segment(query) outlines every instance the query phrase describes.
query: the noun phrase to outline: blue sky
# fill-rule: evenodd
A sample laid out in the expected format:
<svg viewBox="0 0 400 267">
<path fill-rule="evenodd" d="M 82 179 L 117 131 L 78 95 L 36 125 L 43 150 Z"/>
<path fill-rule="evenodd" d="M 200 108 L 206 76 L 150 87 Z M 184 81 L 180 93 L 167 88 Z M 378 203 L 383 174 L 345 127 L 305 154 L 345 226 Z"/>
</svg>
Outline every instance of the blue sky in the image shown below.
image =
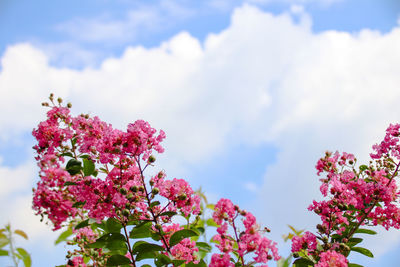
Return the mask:
<svg viewBox="0 0 400 267">
<path fill-rule="evenodd" d="M 234 1 L 218 0 L 194 1 L 108 1 L 18 1 L 2 0 L 0 4 L 0 84 L 2 115 L 0 119 L 0 201 L 10 204 L 1 206 L 1 223 L 12 222 L 15 226 L 25 229 L 31 237 L 30 242 L 20 243 L 31 251 L 34 266 L 52 266 L 63 263 L 65 249 L 51 246 L 56 236 L 30 213 L 30 192 L 36 181 L 36 168 L 33 161 L 31 129 L 43 118 L 44 111 L 39 105 L 52 91 L 72 102 L 76 113 L 89 112 L 100 116 L 117 127 L 124 128 L 126 124 L 140 118 L 150 121 L 154 127 L 163 129 L 167 132 L 166 151 L 157 161 L 159 168 L 165 169 L 169 176 L 187 178 L 195 188 L 201 186 L 215 202 L 219 197 L 228 197 L 241 206 L 256 213 L 260 221 L 272 229 L 272 237 L 281 243 L 281 234 L 287 232 L 287 223 L 311 230 L 319 219 L 305 209 L 312 200 L 319 197 L 317 177 L 312 167 L 326 149 L 353 152 L 365 161 L 372 145 L 380 140 L 388 123 L 398 121 L 399 77 L 397 67 L 400 62 L 400 5 L 398 1 L 348 0 L 287 0 L 283 1 L 265 0 Z M 366 241 L 378 257 L 374 259 L 356 258 L 356 262 L 369 266 L 396 266 L 399 260 L 400 234 L 394 231 Z M 0 265 L 8 264 L 0 258 Z"/>
</svg>

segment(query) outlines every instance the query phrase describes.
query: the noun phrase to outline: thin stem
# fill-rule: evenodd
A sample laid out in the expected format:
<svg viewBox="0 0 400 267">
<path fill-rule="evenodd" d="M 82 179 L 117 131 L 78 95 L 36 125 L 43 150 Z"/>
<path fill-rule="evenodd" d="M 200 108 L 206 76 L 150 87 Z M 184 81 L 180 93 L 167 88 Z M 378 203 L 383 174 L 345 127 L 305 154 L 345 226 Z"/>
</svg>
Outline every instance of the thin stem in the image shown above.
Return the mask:
<svg viewBox="0 0 400 267">
<path fill-rule="evenodd" d="M 237 216 L 236 215 L 234 219 L 233 217 L 232 224 L 234 231 L 237 243 L 239 246 L 239 241 L 240 243 L 237 233 L 237 231 L 234 221 L 235 220 Z M 240 256 L 241 262 L 244 267 L 244 261 L 243 256 Z"/>
<path fill-rule="evenodd" d="M 126 229 L 126 225 L 124 223 L 123 226 L 126 239 L 126 241 L 128 245 L 128 250 L 131 256 L 131 259 L 134 267 L 136 267 L 136 266 L 133 253 L 130 243 L 128 234 Z"/>
<path fill-rule="evenodd" d="M 136 157 L 134 157 L 135 160 L 138 165 L 140 171 L 142 183 L 144 188 L 147 202 L 148 206 L 150 207 L 151 203 L 145 182 L 144 177 L 143 170 L 140 163 L 140 158 L 136 159 Z M 160 237 L 161 237 L 162 241 L 164 244 L 168 252 L 171 253 L 170 248 L 164 237 L 161 232 L 161 230 L 156 228 Z M 158 218 L 154 213 L 152 209 L 151 208 L 149 210 L 152 215 L 153 219 L 152 219 L 155 224 L 158 224 L 157 218 Z"/>
<path fill-rule="evenodd" d="M 9 242 L 11 257 L 16 267 L 18 267 L 18 259 L 17 261 L 15 250 L 13 244 L 13 240 L 12 236 L 11 227 L 9 223 L 6 227 L 8 233 L 8 237 L 10 244 Z"/>
</svg>

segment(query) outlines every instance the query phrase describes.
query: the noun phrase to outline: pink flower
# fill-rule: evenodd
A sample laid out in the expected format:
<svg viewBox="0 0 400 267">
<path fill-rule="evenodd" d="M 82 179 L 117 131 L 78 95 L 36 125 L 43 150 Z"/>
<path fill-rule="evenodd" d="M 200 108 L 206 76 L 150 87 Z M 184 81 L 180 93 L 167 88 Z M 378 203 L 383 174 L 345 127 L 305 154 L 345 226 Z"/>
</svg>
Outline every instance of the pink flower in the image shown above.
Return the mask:
<svg viewBox="0 0 400 267">
<path fill-rule="evenodd" d="M 317 267 L 347 267 L 348 265 L 348 261 L 345 256 L 335 251 L 328 251 L 320 254 L 320 259 L 316 265 L 314 266 Z"/>
</svg>

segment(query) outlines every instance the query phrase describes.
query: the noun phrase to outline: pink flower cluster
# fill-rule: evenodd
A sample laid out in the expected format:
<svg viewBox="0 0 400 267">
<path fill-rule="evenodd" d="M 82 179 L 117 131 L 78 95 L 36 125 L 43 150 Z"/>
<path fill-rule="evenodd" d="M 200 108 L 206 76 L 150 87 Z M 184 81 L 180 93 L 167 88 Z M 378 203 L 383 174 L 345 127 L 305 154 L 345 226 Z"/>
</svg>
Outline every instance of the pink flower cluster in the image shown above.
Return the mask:
<svg viewBox="0 0 400 267">
<path fill-rule="evenodd" d="M 86 215 L 99 221 L 109 217 L 118 217 L 124 209 L 128 209 L 130 215 L 134 215 L 144 219 L 154 219 L 155 211 L 164 209 L 157 206 L 152 208 L 154 212 L 148 209 L 148 198 L 150 193 L 145 186 L 145 182 L 142 170 L 148 165 L 155 161 L 154 152 L 162 153 L 164 150 L 160 144 L 165 137 L 163 130 L 157 135 L 155 130 L 145 121 L 139 120 L 129 125 L 126 132 L 115 129 L 110 125 L 102 121 L 97 117 L 91 118 L 85 114 L 75 117 L 70 115 L 69 107 L 53 106 L 47 114 L 47 120 L 39 124 L 38 128 L 33 130 L 33 134 L 39 143 L 33 147 L 37 153 L 36 159 L 40 168 L 40 180 L 34 190 L 33 209 L 39 214 L 47 217 L 53 222 L 55 230 L 60 228 L 64 222 L 77 216 L 82 218 Z M 163 175 L 157 182 L 157 188 L 150 187 L 153 199 L 158 193 L 169 200 L 168 205 L 168 210 L 181 211 L 186 215 L 191 213 L 198 214 L 200 210 L 198 197 L 187 183 L 183 179 L 166 180 Z M 84 170 L 85 164 L 92 165 L 92 172 L 86 176 Z M 102 177 L 97 177 L 99 172 L 104 173 Z"/>
<path fill-rule="evenodd" d="M 292 247 L 291 251 L 294 252 L 298 252 L 302 250 L 303 249 L 305 249 L 311 252 L 316 250 L 317 246 L 317 243 L 316 236 L 310 232 L 307 231 L 303 236 L 297 236 L 293 237 L 292 242 Z"/>
<path fill-rule="evenodd" d="M 172 247 L 171 249 L 171 253 L 173 257 L 177 260 L 184 260 L 186 264 L 187 263 L 192 262 L 197 264 L 199 262 L 197 258 L 196 252 L 200 251 L 194 246 L 196 246 L 196 242 L 192 241 L 188 238 L 185 238 L 177 244 Z M 176 232 L 185 228 L 183 227 L 178 224 L 174 223 L 175 224 L 167 225 L 163 226 L 164 237 L 166 240 L 166 242 L 169 246 L 169 242 L 172 235 Z M 167 247 L 164 245 L 163 243 L 163 247 Z M 167 251 L 165 254 L 168 255 Z"/>
<path fill-rule="evenodd" d="M 321 253 L 319 262 L 314 266 L 316 267 L 347 267 L 348 265 L 348 261 L 345 256 L 335 251 L 329 251 Z"/>
<path fill-rule="evenodd" d="M 326 152 L 325 157 L 320 159 L 316 164 L 317 174 L 322 176 L 320 190 L 325 199 L 321 201 L 314 201 L 308 208 L 320 216 L 322 224 L 318 225 L 319 238 L 323 243 L 318 251 L 316 237 L 307 231 L 302 237 L 297 236 L 292 239 L 292 252 L 296 253 L 302 251 L 319 262 L 315 266 L 322 267 L 329 266 L 348 266 L 346 257 L 350 252 L 351 243 L 347 244 L 361 225 L 381 225 L 387 229 L 393 227 L 400 230 L 400 208 L 397 204 L 400 194 L 395 180 L 400 166 L 400 146 L 399 142 L 400 130 L 400 124 L 391 125 L 387 128 L 384 140 L 379 144 L 373 146 L 375 153 L 370 154 L 372 160 L 369 165 L 362 165 L 356 168 L 356 159 L 353 154 L 343 153 L 334 153 Z"/>
<path fill-rule="evenodd" d="M 223 254 L 213 254 L 211 261 L 210 266 L 234 266 L 230 261 L 230 253 L 234 252 L 239 255 L 239 259 L 243 265 L 244 260 L 244 256 L 252 253 L 256 254 L 253 257 L 254 263 L 267 263 L 270 259 L 279 260 L 280 258 L 276 247 L 276 243 L 261 235 L 260 227 L 256 222 L 256 218 L 249 212 L 241 210 L 228 199 L 221 199 L 215 206 L 213 216 L 215 222 L 221 226 L 217 228 L 217 235 L 215 235 L 213 239 L 218 243 L 217 247 Z M 242 232 L 238 232 L 237 223 L 236 219 L 240 216 L 244 217 L 242 220 L 245 230 Z M 231 226 L 233 231 L 233 237 L 228 232 L 228 226 Z M 237 249 L 235 249 L 235 245 L 237 245 Z"/>
</svg>

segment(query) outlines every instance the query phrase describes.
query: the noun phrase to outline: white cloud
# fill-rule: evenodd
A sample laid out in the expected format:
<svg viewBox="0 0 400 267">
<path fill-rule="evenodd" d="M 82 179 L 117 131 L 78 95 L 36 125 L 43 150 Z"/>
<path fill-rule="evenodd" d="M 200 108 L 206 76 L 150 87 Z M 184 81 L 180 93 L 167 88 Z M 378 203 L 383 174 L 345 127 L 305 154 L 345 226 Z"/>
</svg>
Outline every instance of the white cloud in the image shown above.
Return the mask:
<svg viewBox="0 0 400 267">
<path fill-rule="evenodd" d="M 156 32 L 193 15 L 194 11 L 182 5 L 175 1 L 171 1 L 161 0 L 157 5 L 141 4 L 133 8 L 129 8 L 125 15 L 121 18 L 117 18 L 110 14 L 104 14 L 100 16 L 91 18 L 76 18 L 58 25 L 54 28 L 60 32 L 66 33 L 77 40 L 87 42 L 100 42 L 110 44 L 121 43 L 125 43 L 136 39 L 139 34 L 143 34 L 149 31 Z"/>
<path fill-rule="evenodd" d="M 258 201 L 263 208 L 257 212 L 279 237 L 287 222 L 299 227 L 310 226 L 318 220 L 305 210 L 313 198 L 319 198 L 317 178 L 313 169 L 316 161 L 326 149 L 353 152 L 365 160 L 372 144 L 381 139 L 389 122 L 397 122 L 400 115 L 398 107 L 400 77 L 396 68 L 400 62 L 400 28 L 396 27 L 391 32 L 384 34 L 366 29 L 358 33 L 351 34 L 343 32 L 329 31 L 316 34 L 311 32 L 309 19 L 306 15 L 300 24 L 294 23 L 289 13 L 275 16 L 248 5 L 235 9 L 229 28 L 217 34 L 210 34 L 202 44 L 187 33 L 182 33 L 154 48 L 128 47 L 120 58 L 105 59 L 99 68 L 86 68 L 80 71 L 65 68 L 61 69 L 48 64 L 48 59 L 42 51 L 28 44 L 11 45 L 2 58 L 2 69 L 0 73 L 0 104 L 5 115 L 0 118 L 1 136 L 10 136 L 14 133 L 29 130 L 43 117 L 43 110 L 38 104 L 52 91 L 72 101 L 77 112 L 89 111 L 120 127 L 138 118 L 149 120 L 154 127 L 166 129 L 167 135 L 167 152 L 168 164 L 182 173 L 186 163 L 198 163 L 212 157 L 230 143 L 274 143 L 279 151 L 276 163 L 268 168 Z M 376 242 L 384 250 L 399 240 L 386 241 L 378 236 Z"/>
</svg>

